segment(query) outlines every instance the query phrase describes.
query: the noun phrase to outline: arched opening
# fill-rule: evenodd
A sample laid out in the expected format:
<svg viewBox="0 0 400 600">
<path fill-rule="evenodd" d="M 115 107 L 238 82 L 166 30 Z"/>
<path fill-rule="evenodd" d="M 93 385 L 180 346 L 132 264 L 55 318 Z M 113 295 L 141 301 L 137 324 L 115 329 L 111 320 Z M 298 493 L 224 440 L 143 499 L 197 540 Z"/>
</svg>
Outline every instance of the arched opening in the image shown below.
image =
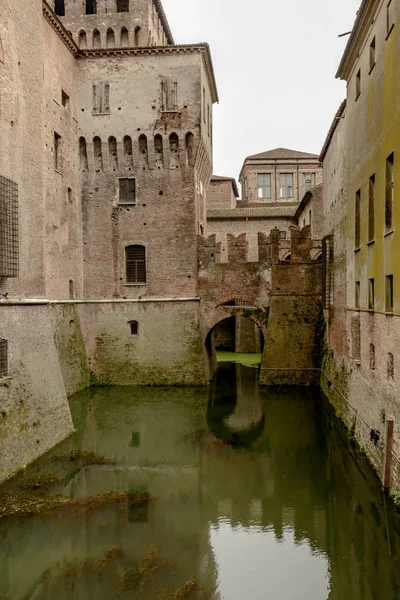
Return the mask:
<svg viewBox="0 0 400 600">
<path fill-rule="evenodd" d="M 194 154 L 194 135 L 190 132 L 188 132 L 186 136 L 186 162 L 187 166 L 192 166 L 193 162 Z"/>
<path fill-rule="evenodd" d="M 65 16 L 65 0 L 55 0 L 54 5 L 54 11 L 56 15 L 60 17 Z"/>
<path fill-rule="evenodd" d="M 127 170 L 132 170 L 133 164 L 132 140 L 130 136 L 125 136 L 123 141 L 124 145 L 124 153 L 125 167 L 129 169 Z"/>
<path fill-rule="evenodd" d="M 107 48 L 114 48 L 115 46 L 115 35 L 113 30 L 109 28 L 107 31 L 106 44 Z"/>
<path fill-rule="evenodd" d="M 97 136 L 93 138 L 94 155 L 94 159 L 95 171 L 99 172 L 103 170 L 102 144 L 100 137 Z"/>
<path fill-rule="evenodd" d="M 148 167 L 148 148 L 147 139 L 146 135 L 142 134 L 139 138 L 139 156 L 140 164 L 143 169 L 147 169 L 145 168 Z"/>
<path fill-rule="evenodd" d="M 177 134 L 175 133 L 171 133 L 169 137 L 170 145 L 170 169 L 179 168 L 179 139 Z"/>
<path fill-rule="evenodd" d="M 117 12 L 129 12 L 129 0 L 117 0 Z"/>
<path fill-rule="evenodd" d="M 135 28 L 134 35 L 134 45 L 137 47 L 139 47 L 141 42 L 141 28 L 142 27 L 138 26 Z"/>
<path fill-rule="evenodd" d="M 118 168 L 118 161 L 117 142 L 115 137 L 114 136 L 110 136 L 108 141 L 109 159 L 110 168 L 115 172 Z"/>
<path fill-rule="evenodd" d="M 93 48 L 97 49 L 100 48 L 101 48 L 101 38 L 100 33 L 96 28 L 93 32 Z"/>
<path fill-rule="evenodd" d="M 86 141 L 84 137 L 80 137 L 79 142 L 80 167 L 81 171 L 85 172 L 86 171 L 88 170 L 88 163 L 87 152 Z"/>
<path fill-rule="evenodd" d="M 80 49 L 86 49 L 87 47 L 87 36 L 85 31 L 80 31 L 78 38 L 78 44 Z"/>
<path fill-rule="evenodd" d="M 120 42 L 121 47 L 129 47 L 129 33 L 127 28 L 123 27 L 121 30 L 121 44 Z"/>
<path fill-rule="evenodd" d="M 155 162 L 155 166 L 159 169 L 163 168 L 163 140 L 161 135 L 157 134 L 154 139 Z"/>
</svg>

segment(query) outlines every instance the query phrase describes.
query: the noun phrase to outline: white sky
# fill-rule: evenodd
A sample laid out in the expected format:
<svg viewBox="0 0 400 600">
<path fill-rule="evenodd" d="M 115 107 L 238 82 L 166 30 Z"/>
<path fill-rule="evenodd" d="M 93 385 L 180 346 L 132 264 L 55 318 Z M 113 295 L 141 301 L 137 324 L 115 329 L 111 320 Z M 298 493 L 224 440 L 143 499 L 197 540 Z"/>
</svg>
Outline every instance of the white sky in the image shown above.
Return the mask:
<svg viewBox="0 0 400 600">
<path fill-rule="evenodd" d="M 284 147 L 319 154 L 333 118 L 346 93 L 345 84 L 334 78 L 348 37 L 338 39 L 337 35 L 351 30 L 361 0 L 162 0 L 176 43 L 206 42 L 210 43 L 220 100 L 220 105 L 214 105 L 214 174 L 238 177 L 243 161 L 246 156 L 277 147 Z"/>
</svg>

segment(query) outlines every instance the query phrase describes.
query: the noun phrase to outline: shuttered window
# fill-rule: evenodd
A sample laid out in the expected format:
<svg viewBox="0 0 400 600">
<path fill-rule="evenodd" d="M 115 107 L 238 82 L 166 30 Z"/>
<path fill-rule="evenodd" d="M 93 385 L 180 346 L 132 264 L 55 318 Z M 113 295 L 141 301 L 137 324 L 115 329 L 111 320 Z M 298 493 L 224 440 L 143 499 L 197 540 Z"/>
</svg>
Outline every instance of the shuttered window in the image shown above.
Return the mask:
<svg viewBox="0 0 400 600">
<path fill-rule="evenodd" d="M 126 283 L 146 283 L 146 251 L 144 246 L 138 245 L 133 245 L 125 248 L 126 268 Z"/>
<path fill-rule="evenodd" d="M 136 183 L 135 179 L 119 179 L 119 204 L 136 204 Z"/>
</svg>

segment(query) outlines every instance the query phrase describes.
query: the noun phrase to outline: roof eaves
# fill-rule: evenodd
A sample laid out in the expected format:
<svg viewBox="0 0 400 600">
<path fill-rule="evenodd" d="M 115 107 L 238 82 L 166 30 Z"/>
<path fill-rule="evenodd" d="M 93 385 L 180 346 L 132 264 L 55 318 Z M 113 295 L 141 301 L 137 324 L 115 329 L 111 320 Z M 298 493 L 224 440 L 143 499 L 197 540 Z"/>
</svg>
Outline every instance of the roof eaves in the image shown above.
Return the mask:
<svg viewBox="0 0 400 600">
<path fill-rule="evenodd" d="M 50 25 L 56 32 L 70 51 L 75 57 L 79 57 L 80 50 L 70 34 L 54 11 L 45 0 L 42 0 L 42 8 L 43 14 L 46 19 Z"/>
<path fill-rule="evenodd" d="M 346 98 L 341 104 L 332 122 L 331 126 L 329 130 L 320 155 L 319 160 L 322 163 L 326 155 L 335 132 L 340 120 L 343 118 L 347 103 Z"/>
</svg>

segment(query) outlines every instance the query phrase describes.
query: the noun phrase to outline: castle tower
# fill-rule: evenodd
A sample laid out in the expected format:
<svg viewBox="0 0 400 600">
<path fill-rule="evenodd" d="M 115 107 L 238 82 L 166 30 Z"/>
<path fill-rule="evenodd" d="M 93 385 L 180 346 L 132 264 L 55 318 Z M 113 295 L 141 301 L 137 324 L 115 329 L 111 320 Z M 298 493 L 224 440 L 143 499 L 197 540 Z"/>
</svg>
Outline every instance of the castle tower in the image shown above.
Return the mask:
<svg viewBox="0 0 400 600">
<path fill-rule="evenodd" d="M 172 45 L 174 41 L 160 0 L 84 0 L 77 2 L 73 0 L 52 0 L 56 13 L 81 49 L 158 46 Z"/>
</svg>

